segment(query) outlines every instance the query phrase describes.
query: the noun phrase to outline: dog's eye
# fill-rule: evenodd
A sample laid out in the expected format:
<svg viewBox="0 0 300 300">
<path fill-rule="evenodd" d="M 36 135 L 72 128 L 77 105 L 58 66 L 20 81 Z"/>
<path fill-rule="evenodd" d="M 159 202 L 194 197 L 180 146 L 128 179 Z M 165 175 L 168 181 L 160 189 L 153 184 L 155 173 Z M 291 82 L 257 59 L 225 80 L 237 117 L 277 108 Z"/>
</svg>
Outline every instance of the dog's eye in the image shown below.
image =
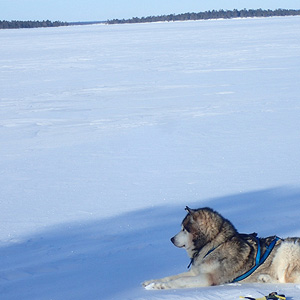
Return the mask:
<svg viewBox="0 0 300 300">
<path fill-rule="evenodd" d="M 181 230 L 184 232 L 186 232 L 186 229 L 184 228 Z"/>
</svg>

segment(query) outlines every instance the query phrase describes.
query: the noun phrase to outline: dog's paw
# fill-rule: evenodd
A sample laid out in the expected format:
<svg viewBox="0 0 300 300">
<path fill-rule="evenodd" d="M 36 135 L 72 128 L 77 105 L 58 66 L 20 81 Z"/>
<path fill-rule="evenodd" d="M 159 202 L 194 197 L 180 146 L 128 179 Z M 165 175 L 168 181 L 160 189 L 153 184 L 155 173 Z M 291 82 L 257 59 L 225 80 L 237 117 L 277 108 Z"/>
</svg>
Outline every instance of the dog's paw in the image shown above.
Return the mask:
<svg viewBox="0 0 300 300">
<path fill-rule="evenodd" d="M 144 281 L 142 284 L 143 287 L 145 287 L 155 281 L 153 280 L 146 280 L 148 281 Z"/>
<path fill-rule="evenodd" d="M 154 282 L 151 282 L 147 283 L 143 283 L 144 288 L 147 290 L 154 290 L 155 289 L 154 286 Z"/>
<path fill-rule="evenodd" d="M 151 280 L 150 281 L 146 281 L 142 283 L 143 287 L 148 290 L 155 290 L 166 289 L 167 287 L 165 283 L 157 281 Z"/>
</svg>

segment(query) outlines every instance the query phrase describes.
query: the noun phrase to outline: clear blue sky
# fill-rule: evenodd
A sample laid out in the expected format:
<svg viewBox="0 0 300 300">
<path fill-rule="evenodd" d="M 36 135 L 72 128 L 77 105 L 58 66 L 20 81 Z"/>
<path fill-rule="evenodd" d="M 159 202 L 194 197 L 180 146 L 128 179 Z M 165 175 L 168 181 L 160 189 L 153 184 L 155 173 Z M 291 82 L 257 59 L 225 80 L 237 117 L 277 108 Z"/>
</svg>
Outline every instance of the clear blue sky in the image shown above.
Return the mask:
<svg viewBox="0 0 300 300">
<path fill-rule="evenodd" d="M 197 12 L 209 10 L 229 9 L 258 8 L 268 9 L 287 8 L 300 9 L 300 0 L 229 0 L 135 0 L 0 0 L 0 20 L 41 20 L 48 19 L 53 21 L 57 20 L 64 21 L 96 21 L 118 18 L 123 18 L 140 17 L 144 16 L 191 12 Z"/>
</svg>

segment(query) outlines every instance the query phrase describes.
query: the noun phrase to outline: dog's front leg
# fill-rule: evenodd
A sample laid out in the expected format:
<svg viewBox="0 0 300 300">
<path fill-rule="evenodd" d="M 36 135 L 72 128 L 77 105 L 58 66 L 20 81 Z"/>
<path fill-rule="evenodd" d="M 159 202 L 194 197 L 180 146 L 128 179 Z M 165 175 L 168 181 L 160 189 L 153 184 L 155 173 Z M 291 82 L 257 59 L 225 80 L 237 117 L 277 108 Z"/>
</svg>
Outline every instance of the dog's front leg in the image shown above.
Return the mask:
<svg viewBox="0 0 300 300">
<path fill-rule="evenodd" d="M 190 269 L 190 271 L 182 273 L 181 273 L 177 275 L 170 276 L 158 279 L 149 280 L 142 283 L 143 286 L 145 287 L 151 284 L 151 283 L 160 282 L 166 282 L 177 279 L 178 278 L 191 276 L 195 276 L 193 272 Z"/>
<path fill-rule="evenodd" d="M 207 273 L 201 273 L 197 275 L 194 275 L 194 274 L 190 272 L 186 272 L 178 275 L 167 277 L 162 279 L 154 280 L 147 281 L 143 283 L 143 285 L 146 289 L 150 290 L 165 289 L 188 288 L 192 288 L 209 286 L 213 285 L 213 283 L 211 275 Z"/>
</svg>

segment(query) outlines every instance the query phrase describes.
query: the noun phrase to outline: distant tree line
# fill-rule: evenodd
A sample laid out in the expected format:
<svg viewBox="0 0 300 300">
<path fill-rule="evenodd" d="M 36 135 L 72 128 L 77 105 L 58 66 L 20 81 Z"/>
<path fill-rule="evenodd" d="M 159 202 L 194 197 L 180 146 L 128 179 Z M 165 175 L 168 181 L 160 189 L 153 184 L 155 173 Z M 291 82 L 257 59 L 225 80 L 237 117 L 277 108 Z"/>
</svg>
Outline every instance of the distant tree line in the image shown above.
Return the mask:
<svg viewBox="0 0 300 300">
<path fill-rule="evenodd" d="M 248 9 L 239 10 L 235 9 L 233 10 L 215 10 L 196 13 L 191 13 L 175 14 L 156 16 L 141 17 L 141 18 L 136 17 L 129 19 L 118 19 L 108 20 L 105 22 L 100 21 L 90 22 L 75 22 L 71 23 L 58 21 L 53 22 L 48 20 L 40 21 L 21 21 L 11 20 L 13 21 L 0 20 L 0 29 L 26 28 L 49 27 L 67 26 L 74 25 L 82 25 L 103 23 L 110 24 L 136 23 L 157 22 L 164 21 L 162 22 L 179 21 L 196 20 L 219 19 L 244 18 L 259 17 L 286 16 L 293 16 L 300 15 L 300 10 L 288 9 L 265 10 L 261 9 Z"/>
<path fill-rule="evenodd" d="M 192 13 L 174 14 L 158 16 L 152 16 L 144 17 L 140 18 L 136 17 L 129 19 L 115 19 L 106 21 L 109 24 L 136 23 L 154 22 L 165 21 L 169 22 L 172 21 L 200 20 L 215 19 L 221 19 L 242 18 L 261 17 L 284 16 L 291 16 L 300 15 L 300 10 L 288 9 L 265 10 L 261 9 L 248 9 L 239 10 L 235 9 L 233 10 L 215 10 L 196 13 Z"/>
<path fill-rule="evenodd" d="M 40 21 L 14 21 L 16 20 L 11 21 L 7 21 L 3 20 L 2 22 L 0 19 L 0 29 L 8 29 L 27 28 L 47 27 L 55 27 L 62 26 L 66 26 L 69 24 L 65 22 L 56 21 L 54 22 L 48 20 Z"/>
</svg>

